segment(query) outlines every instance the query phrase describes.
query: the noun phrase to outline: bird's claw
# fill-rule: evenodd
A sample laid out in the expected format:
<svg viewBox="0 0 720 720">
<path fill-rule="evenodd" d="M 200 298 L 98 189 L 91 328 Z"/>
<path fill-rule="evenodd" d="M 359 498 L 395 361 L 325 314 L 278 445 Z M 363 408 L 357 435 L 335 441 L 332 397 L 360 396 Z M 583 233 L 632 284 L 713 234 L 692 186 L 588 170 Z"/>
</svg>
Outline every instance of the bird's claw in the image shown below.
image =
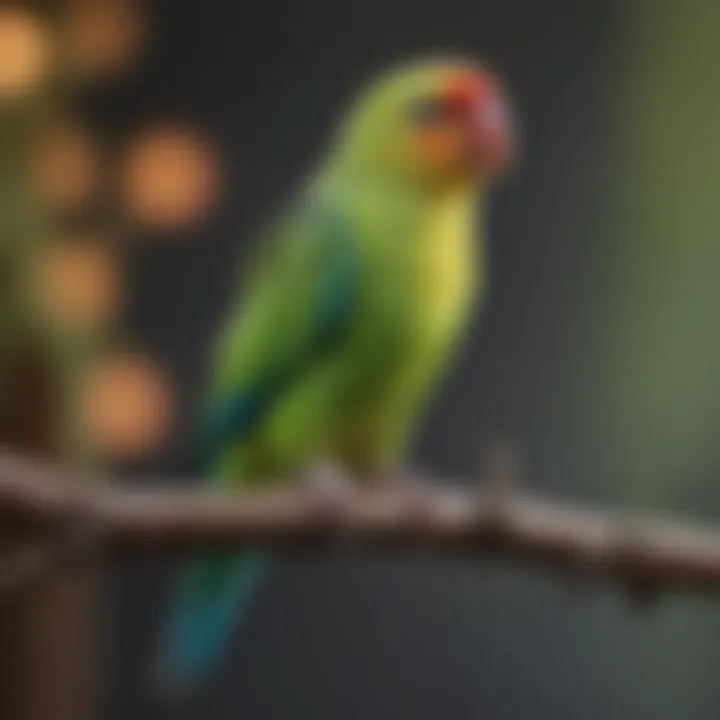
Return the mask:
<svg viewBox="0 0 720 720">
<path fill-rule="evenodd" d="M 401 494 L 408 499 L 409 504 L 413 507 L 419 509 L 423 509 L 428 505 L 432 488 L 430 480 L 424 474 L 409 467 L 403 467 L 382 475 L 380 479 L 381 484 Z"/>
<path fill-rule="evenodd" d="M 311 465 L 303 478 L 303 483 L 311 494 L 323 503 L 333 506 L 344 504 L 355 493 L 355 485 L 352 479 L 338 466 L 325 460 Z"/>
</svg>

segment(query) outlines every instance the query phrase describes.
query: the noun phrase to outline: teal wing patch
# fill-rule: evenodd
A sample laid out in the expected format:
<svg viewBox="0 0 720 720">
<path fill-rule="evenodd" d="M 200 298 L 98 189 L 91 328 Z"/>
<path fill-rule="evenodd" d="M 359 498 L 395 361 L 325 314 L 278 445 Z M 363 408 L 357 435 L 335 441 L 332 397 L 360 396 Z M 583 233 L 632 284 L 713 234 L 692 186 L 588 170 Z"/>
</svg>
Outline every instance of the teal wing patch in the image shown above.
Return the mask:
<svg viewBox="0 0 720 720">
<path fill-rule="evenodd" d="M 338 212 L 324 210 L 317 224 L 318 230 L 313 240 L 317 271 L 312 313 L 313 321 L 308 329 L 309 336 L 301 351 L 277 364 L 268 364 L 268 369 L 249 383 L 214 401 L 204 416 L 201 431 L 198 462 L 201 468 L 206 468 L 229 443 L 239 441 L 261 421 L 275 401 L 293 383 L 300 373 L 341 339 L 355 305 L 359 276 L 359 262 L 349 232 L 348 225 Z"/>
</svg>

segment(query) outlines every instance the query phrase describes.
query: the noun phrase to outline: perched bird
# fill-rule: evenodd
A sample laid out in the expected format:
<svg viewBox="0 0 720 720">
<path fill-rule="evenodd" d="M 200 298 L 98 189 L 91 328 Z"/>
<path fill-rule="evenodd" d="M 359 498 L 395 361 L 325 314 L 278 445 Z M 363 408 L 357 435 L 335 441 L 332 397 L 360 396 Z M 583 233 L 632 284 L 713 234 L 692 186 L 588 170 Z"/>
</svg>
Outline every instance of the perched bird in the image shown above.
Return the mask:
<svg viewBox="0 0 720 720">
<path fill-rule="evenodd" d="M 515 131 L 504 92 L 494 74 L 470 61 L 438 59 L 412 63 L 387 73 L 361 94 L 342 123 L 326 157 L 304 185 L 303 192 L 261 239 L 260 255 L 243 294 L 225 320 L 211 373 L 211 386 L 204 409 L 201 442 L 203 472 L 219 489 L 301 475 L 316 458 L 328 458 L 359 478 L 388 478 L 403 460 L 412 431 L 483 290 L 483 255 L 476 237 L 483 223 L 485 193 L 492 180 L 509 166 L 516 153 Z M 266 570 L 269 560 L 257 550 L 201 554 L 188 562 L 162 641 L 159 669 L 162 686 L 186 692 L 195 689 L 214 668 Z"/>
</svg>

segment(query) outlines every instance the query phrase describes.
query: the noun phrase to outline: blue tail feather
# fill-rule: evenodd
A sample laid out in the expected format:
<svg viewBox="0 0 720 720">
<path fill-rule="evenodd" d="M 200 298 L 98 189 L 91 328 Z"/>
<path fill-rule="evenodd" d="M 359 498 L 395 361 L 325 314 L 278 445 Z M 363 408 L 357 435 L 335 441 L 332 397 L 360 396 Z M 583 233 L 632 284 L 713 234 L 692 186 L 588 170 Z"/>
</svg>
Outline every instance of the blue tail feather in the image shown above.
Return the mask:
<svg viewBox="0 0 720 720">
<path fill-rule="evenodd" d="M 167 689 L 174 688 L 185 693 L 203 683 L 216 668 L 230 642 L 233 632 L 242 621 L 255 591 L 268 571 L 269 558 L 259 552 L 247 550 L 241 553 L 219 553 L 194 558 L 182 580 L 180 591 L 171 610 L 159 660 L 160 682 Z"/>
</svg>

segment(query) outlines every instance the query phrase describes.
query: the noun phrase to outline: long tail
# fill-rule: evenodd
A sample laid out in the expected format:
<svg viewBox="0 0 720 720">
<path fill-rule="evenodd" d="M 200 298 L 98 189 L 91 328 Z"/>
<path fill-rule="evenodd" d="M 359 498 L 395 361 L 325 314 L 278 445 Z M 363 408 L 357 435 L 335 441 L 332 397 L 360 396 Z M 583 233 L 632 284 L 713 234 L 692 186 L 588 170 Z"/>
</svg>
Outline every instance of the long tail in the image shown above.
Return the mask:
<svg viewBox="0 0 720 720">
<path fill-rule="evenodd" d="M 161 694 L 167 699 L 182 697 L 186 698 L 201 686 L 215 668 L 227 648 L 233 632 L 244 616 L 254 592 L 268 571 L 269 559 L 254 550 L 241 553 L 221 553 L 200 556 L 191 561 L 169 615 L 169 619 L 158 659 L 157 678 Z"/>
</svg>

